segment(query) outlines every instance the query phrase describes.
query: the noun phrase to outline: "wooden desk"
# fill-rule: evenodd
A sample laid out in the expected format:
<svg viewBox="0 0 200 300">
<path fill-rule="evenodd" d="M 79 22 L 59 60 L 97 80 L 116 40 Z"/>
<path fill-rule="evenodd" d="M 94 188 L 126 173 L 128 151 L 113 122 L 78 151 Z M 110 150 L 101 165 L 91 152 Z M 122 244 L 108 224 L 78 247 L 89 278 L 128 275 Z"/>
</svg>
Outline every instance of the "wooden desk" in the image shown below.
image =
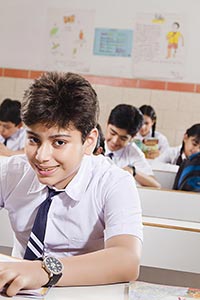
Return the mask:
<svg viewBox="0 0 200 300">
<path fill-rule="evenodd" d="M 138 189 L 140 196 L 142 206 L 144 230 L 144 237 L 142 261 L 142 266 L 178 271 L 200 274 L 199 254 L 200 244 L 200 198 L 199 193 L 185 192 L 181 191 L 159 190 L 140 187 Z"/>
<path fill-rule="evenodd" d="M 179 166 L 166 163 L 158 162 L 155 160 L 148 160 L 151 166 L 154 173 L 154 175 L 156 179 L 161 185 L 162 188 L 167 189 L 172 189 L 177 171 L 178 171 Z"/>
</svg>

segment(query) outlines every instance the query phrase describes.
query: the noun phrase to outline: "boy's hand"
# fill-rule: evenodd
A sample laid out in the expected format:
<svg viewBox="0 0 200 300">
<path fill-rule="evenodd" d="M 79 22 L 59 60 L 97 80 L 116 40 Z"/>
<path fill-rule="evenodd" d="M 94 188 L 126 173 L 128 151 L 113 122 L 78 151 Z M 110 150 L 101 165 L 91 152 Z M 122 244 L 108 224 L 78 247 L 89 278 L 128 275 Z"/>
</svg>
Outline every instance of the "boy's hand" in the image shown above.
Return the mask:
<svg viewBox="0 0 200 300">
<path fill-rule="evenodd" d="M 22 260 L 24 261 L 14 262 L 0 262 L 0 290 L 4 288 L 6 285 L 6 289 L 5 292 L 7 296 L 13 296 L 17 294 L 21 289 L 36 289 L 40 288 L 47 283 L 49 279 L 48 276 L 47 272 L 43 269 L 41 265 L 42 261 L 34 261 Z"/>
</svg>

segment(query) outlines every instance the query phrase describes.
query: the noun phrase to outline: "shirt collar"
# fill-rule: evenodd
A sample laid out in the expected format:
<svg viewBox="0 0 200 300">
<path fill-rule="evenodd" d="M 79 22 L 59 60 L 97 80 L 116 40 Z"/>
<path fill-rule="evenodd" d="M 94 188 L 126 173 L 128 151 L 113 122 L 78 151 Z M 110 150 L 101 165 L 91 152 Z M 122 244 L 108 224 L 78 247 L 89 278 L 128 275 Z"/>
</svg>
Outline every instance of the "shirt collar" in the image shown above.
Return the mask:
<svg viewBox="0 0 200 300">
<path fill-rule="evenodd" d="M 84 155 L 79 169 L 78 172 L 72 180 L 67 186 L 65 189 L 66 193 L 70 196 L 69 197 L 76 201 L 80 201 L 82 197 L 82 196 L 85 192 L 92 177 L 92 169 L 93 171 L 91 156 L 89 155 Z"/>
<path fill-rule="evenodd" d="M 123 151 L 124 151 L 124 147 L 116 151 L 111 151 L 109 150 L 107 145 L 105 141 L 105 155 L 109 155 L 107 154 L 112 153 L 114 154 L 113 157 L 120 157 Z"/>
</svg>

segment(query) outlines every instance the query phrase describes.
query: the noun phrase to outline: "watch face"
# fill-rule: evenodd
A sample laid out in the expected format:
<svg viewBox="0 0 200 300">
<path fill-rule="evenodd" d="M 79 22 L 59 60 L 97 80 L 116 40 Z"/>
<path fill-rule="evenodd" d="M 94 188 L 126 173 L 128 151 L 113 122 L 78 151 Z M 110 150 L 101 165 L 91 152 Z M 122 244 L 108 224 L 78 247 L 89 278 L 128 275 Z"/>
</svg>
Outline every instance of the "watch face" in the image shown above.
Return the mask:
<svg viewBox="0 0 200 300">
<path fill-rule="evenodd" d="M 49 271 L 50 272 L 54 274 L 58 274 L 62 273 L 63 267 L 62 263 L 56 258 L 54 257 L 49 256 L 51 257 L 46 257 L 44 260 L 45 265 L 46 267 Z"/>
</svg>

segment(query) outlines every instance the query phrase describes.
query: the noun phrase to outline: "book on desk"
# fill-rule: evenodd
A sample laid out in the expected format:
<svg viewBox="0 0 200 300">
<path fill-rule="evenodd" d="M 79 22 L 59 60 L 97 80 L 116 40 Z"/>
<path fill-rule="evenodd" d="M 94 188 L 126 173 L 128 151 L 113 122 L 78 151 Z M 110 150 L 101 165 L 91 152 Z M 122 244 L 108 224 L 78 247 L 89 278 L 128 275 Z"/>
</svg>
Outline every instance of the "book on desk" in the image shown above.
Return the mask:
<svg viewBox="0 0 200 300">
<path fill-rule="evenodd" d="M 129 284 L 128 299 L 131 300 L 183 300 L 200 299 L 200 289 L 191 288 L 183 287 L 171 286 L 167 285 L 155 284 L 144 282 L 137 281 L 135 282 L 130 282 Z"/>
</svg>

